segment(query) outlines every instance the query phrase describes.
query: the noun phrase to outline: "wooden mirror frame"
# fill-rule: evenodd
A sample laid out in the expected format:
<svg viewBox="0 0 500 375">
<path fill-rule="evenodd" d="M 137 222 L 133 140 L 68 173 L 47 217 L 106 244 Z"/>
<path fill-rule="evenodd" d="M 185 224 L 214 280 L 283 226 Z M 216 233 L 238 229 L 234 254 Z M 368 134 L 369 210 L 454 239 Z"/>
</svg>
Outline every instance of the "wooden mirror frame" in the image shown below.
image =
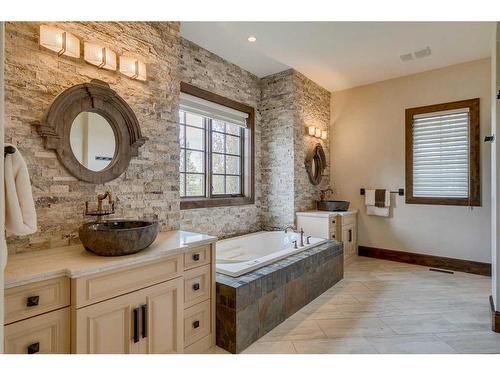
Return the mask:
<svg viewBox="0 0 500 375">
<path fill-rule="evenodd" d="M 310 182 L 314 185 L 319 185 L 321 181 L 323 176 L 323 172 L 326 167 L 326 157 L 322 145 L 319 143 L 317 143 L 309 149 L 306 157 L 305 164 L 306 170 L 308 174 Z"/>
<path fill-rule="evenodd" d="M 72 175 L 83 181 L 99 184 L 113 180 L 122 174 L 128 166 L 132 157 L 138 155 L 138 148 L 143 145 L 147 138 L 142 136 L 138 120 L 129 105 L 105 82 L 98 80 L 93 80 L 90 82 L 73 86 L 61 93 L 53 102 L 45 118 L 44 122 L 39 124 L 38 131 L 45 140 L 45 147 L 50 150 L 55 150 L 60 161 Z M 114 157 L 108 166 L 100 171 L 93 171 L 82 165 L 76 158 L 71 148 L 70 141 L 70 132 L 74 120 L 81 112 L 94 112 L 104 117 L 112 127 L 115 138 L 116 144 Z"/>
</svg>

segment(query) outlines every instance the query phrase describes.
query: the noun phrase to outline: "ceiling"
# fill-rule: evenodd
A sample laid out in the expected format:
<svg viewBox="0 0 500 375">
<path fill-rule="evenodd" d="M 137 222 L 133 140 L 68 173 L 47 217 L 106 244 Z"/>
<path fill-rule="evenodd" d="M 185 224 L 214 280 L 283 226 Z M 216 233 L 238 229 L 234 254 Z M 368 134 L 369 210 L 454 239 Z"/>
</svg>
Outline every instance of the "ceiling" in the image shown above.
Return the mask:
<svg viewBox="0 0 500 375">
<path fill-rule="evenodd" d="M 293 68 L 330 91 L 335 91 L 478 59 L 490 56 L 491 23 L 485 22 L 181 22 L 181 36 L 260 77 Z M 402 62 L 399 56 L 427 48 L 431 48 L 431 55 L 423 58 Z M 258 40 L 253 43 L 248 42 L 248 36 L 255 36 Z"/>
</svg>

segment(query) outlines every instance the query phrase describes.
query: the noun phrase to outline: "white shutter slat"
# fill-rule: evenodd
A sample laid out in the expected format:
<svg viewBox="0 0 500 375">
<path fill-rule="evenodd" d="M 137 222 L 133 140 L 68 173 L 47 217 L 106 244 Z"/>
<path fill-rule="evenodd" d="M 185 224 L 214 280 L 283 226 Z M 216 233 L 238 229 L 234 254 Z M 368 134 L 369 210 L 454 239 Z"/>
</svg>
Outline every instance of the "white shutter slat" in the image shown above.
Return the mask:
<svg viewBox="0 0 500 375">
<path fill-rule="evenodd" d="M 445 113 L 437 115 L 432 113 L 414 116 L 412 129 L 413 133 L 413 196 L 421 197 L 467 198 L 469 194 L 469 110 L 465 109 L 451 113 Z"/>
</svg>

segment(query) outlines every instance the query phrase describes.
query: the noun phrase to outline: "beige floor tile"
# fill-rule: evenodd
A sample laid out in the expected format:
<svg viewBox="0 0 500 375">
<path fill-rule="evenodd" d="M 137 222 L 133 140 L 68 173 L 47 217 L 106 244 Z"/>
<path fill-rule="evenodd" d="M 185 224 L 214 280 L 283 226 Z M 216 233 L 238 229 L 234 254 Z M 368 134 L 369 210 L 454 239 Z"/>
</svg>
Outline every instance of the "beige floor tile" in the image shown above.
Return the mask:
<svg viewBox="0 0 500 375">
<path fill-rule="evenodd" d="M 371 345 L 373 345 L 377 352 L 384 354 L 452 354 L 456 352 L 450 345 L 432 335 L 398 335 L 400 336 L 380 337 L 369 337 L 368 340 Z"/>
<path fill-rule="evenodd" d="M 490 330 L 478 332 L 467 332 L 445 333 L 435 335 L 452 347 L 459 353 L 465 353 L 482 354 L 493 353 L 500 354 L 500 334 L 494 332 Z"/>
<path fill-rule="evenodd" d="M 462 329 L 460 326 L 449 321 L 443 316 L 446 314 L 417 314 L 413 315 L 406 315 L 385 317 L 379 318 L 390 327 L 398 334 L 416 334 L 427 333 L 448 332 L 461 331 Z"/>
<path fill-rule="evenodd" d="M 346 338 L 333 339 L 321 340 L 312 340 L 296 341 L 293 343 L 298 354 L 366 354 L 377 353 L 373 346 L 369 343 L 367 339 L 362 337 L 350 337 Z"/>
<path fill-rule="evenodd" d="M 296 354 L 296 351 L 291 341 L 278 341 L 274 342 L 270 341 L 257 341 L 242 352 L 242 354 Z"/>
<path fill-rule="evenodd" d="M 321 329 L 316 321 L 312 320 L 306 320 L 302 321 L 298 320 L 287 320 L 265 335 L 258 341 L 276 341 L 299 340 L 306 340 L 326 338 L 326 336 Z"/>
<path fill-rule="evenodd" d="M 394 331 L 379 318 L 349 318 L 346 319 L 317 320 L 320 327 L 329 338 L 363 336 L 365 337 L 381 335 L 389 335 L 394 334 Z"/>
</svg>

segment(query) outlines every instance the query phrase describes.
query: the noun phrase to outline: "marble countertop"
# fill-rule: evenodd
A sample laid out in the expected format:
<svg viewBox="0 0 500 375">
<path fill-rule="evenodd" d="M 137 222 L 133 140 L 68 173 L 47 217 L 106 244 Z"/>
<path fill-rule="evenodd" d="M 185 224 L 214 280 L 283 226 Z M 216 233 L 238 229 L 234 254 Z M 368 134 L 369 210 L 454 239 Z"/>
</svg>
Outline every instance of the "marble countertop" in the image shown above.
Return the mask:
<svg viewBox="0 0 500 375">
<path fill-rule="evenodd" d="M 197 233 L 182 231 L 160 232 L 152 245 L 145 250 L 135 254 L 117 257 L 105 257 L 96 255 L 88 251 L 81 245 L 69 246 L 12 255 L 8 259 L 4 277 L 5 288 L 10 288 L 34 282 L 41 281 L 63 276 L 74 278 L 85 276 L 100 272 L 123 268 L 183 253 L 191 248 L 215 242 L 217 238 L 213 236 Z"/>
<path fill-rule="evenodd" d="M 304 216 L 321 217 L 340 216 L 344 216 L 353 215 L 357 214 L 358 210 L 338 211 L 326 211 L 313 210 L 309 211 L 297 212 L 296 215 Z"/>
</svg>

